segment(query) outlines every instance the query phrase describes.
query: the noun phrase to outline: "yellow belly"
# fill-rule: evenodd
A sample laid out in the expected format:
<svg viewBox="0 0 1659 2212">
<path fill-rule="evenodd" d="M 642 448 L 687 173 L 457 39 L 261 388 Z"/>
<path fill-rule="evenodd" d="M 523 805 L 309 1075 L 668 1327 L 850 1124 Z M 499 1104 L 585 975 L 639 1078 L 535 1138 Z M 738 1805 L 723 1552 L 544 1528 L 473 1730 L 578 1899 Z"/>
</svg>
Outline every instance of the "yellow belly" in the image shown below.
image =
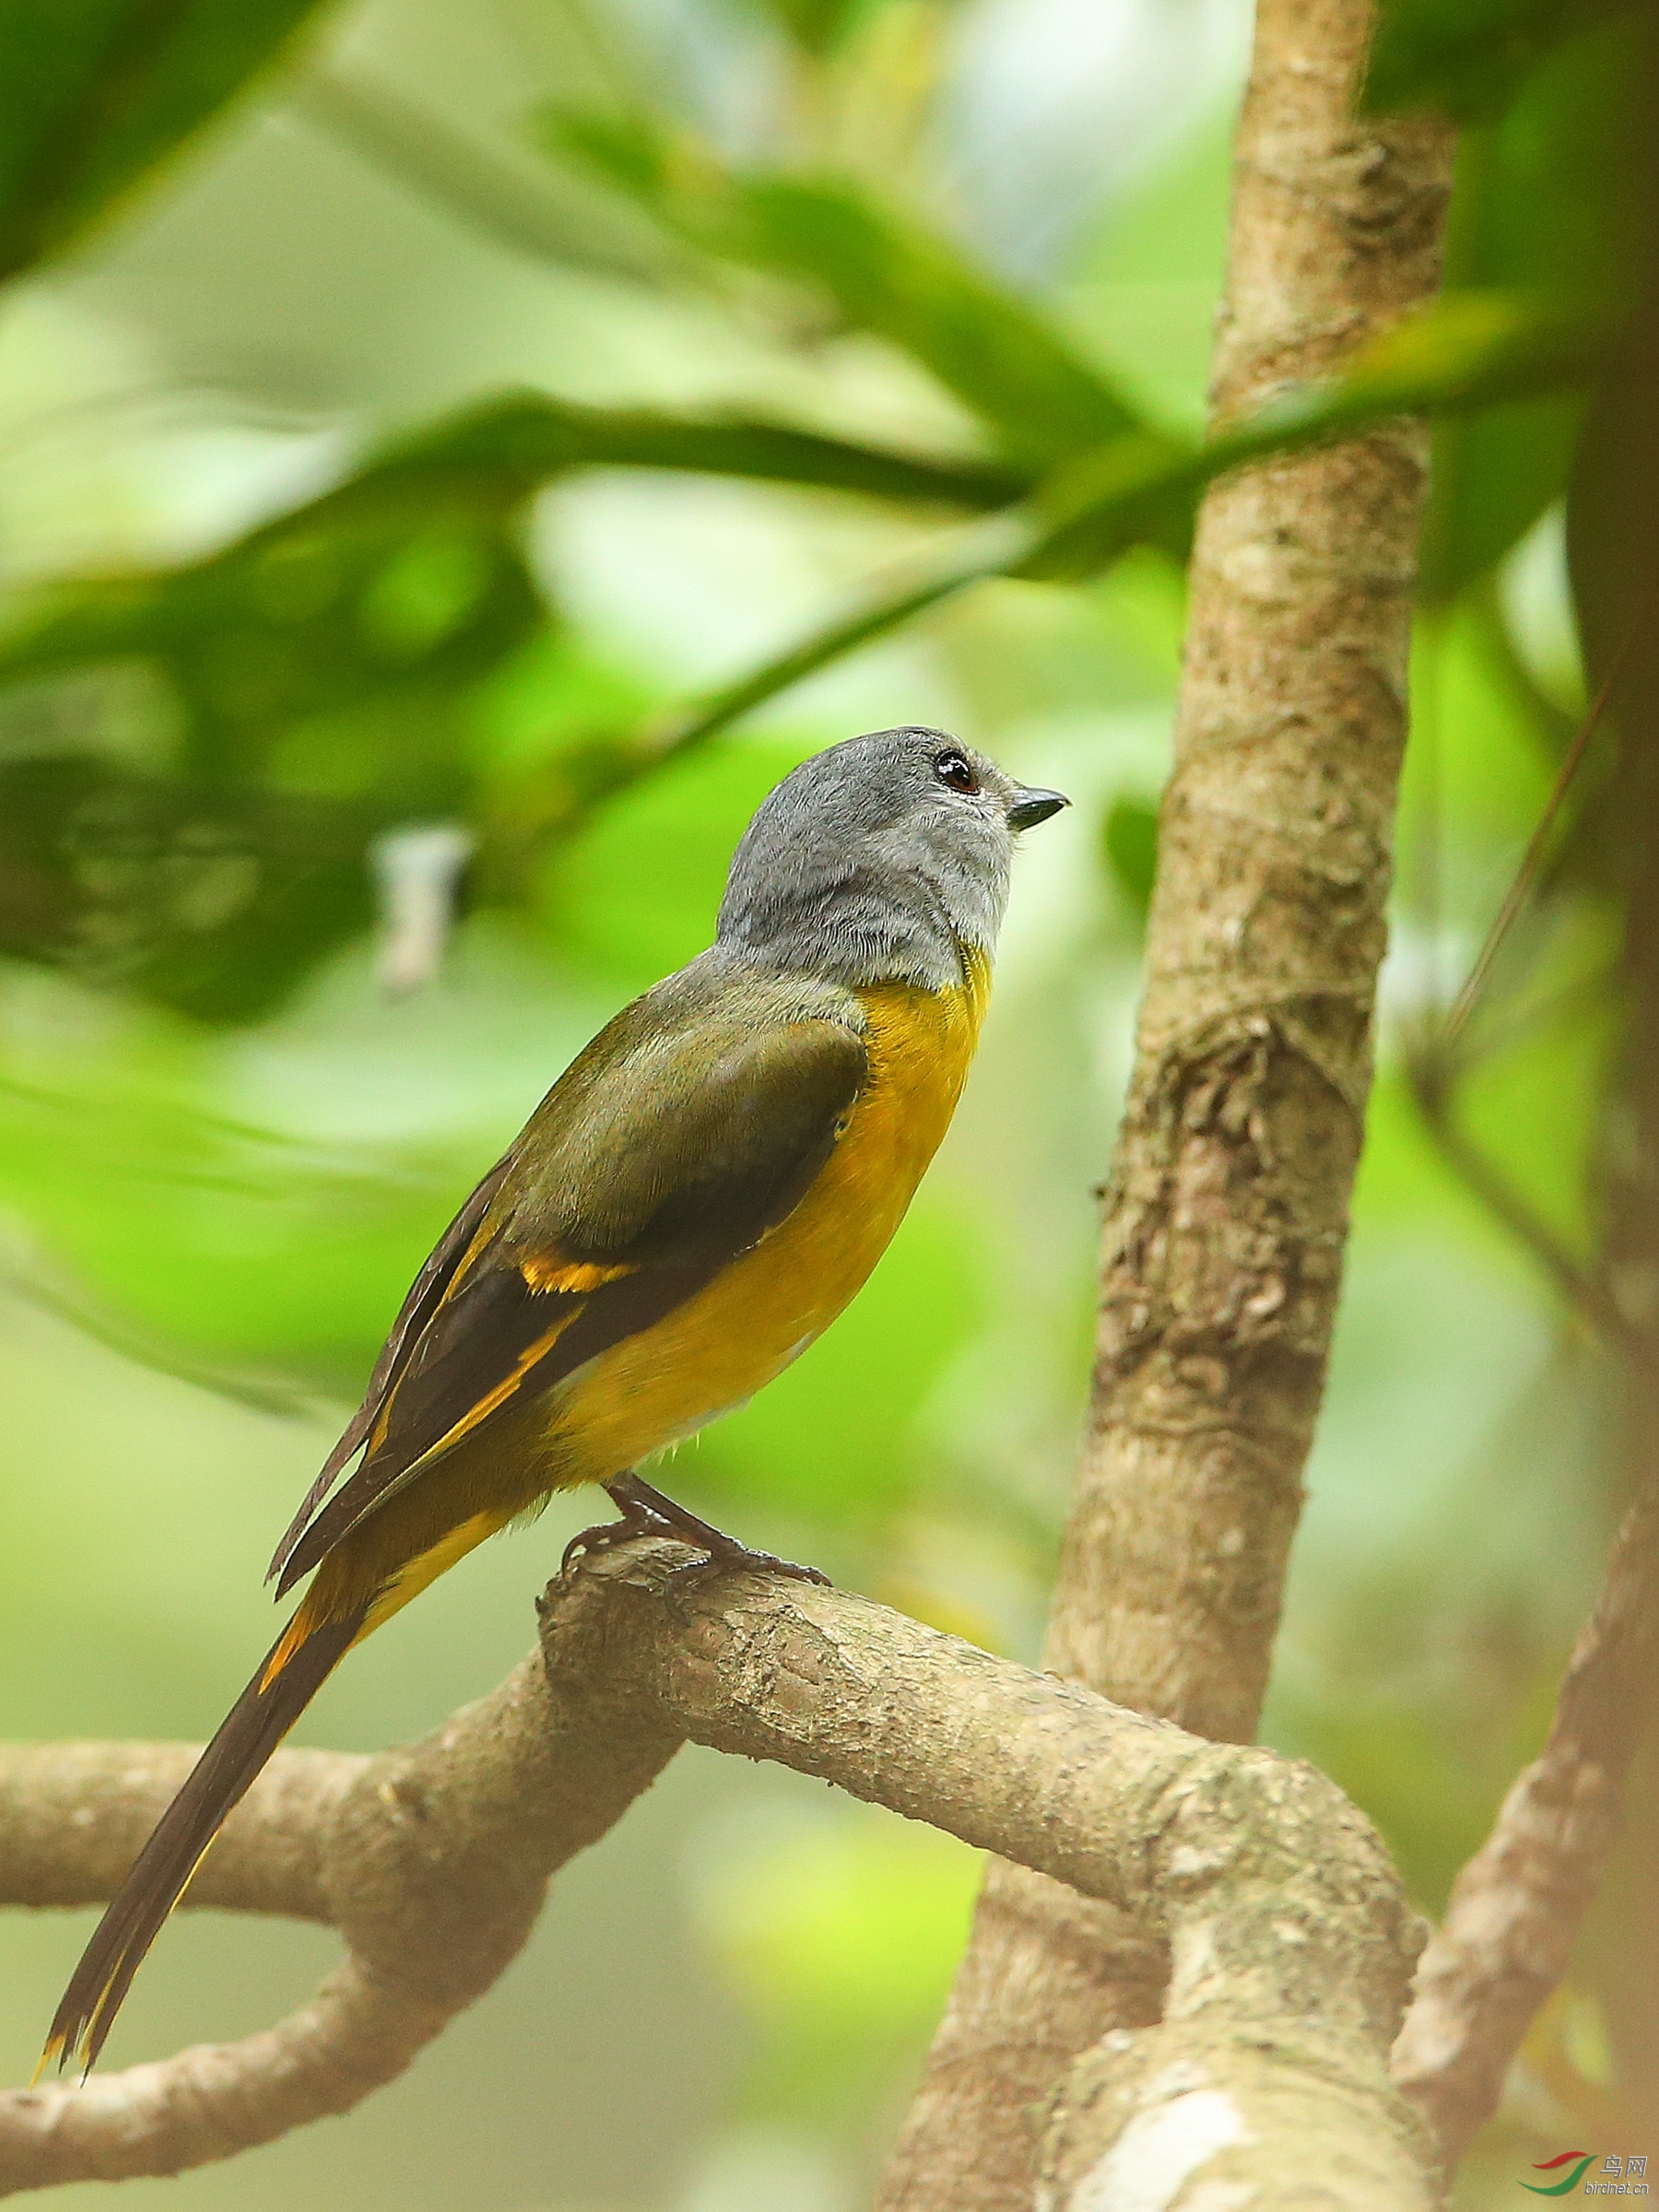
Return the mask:
<svg viewBox="0 0 1659 2212">
<path fill-rule="evenodd" d="M 373 1516 L 326 1559 L 272 1662 L 273 1674 L 318 1620 L 369 1608 L 360 1633 L 366 1636 L 472 1547 L 558 1489 L 613 1477 L 741 1403 L 771 1380 L 830 1324 L 862 1286 L 888 1244 L 949 1123 L 968 1072 L 988 990 L 988 968 L 976 961 L 964 989 L 938 995 L 891 984 L 864 992 L 870 1072 L 830 1157 L 804 1199 L 780 1226 L 695 1296 L 650 1328 L 608 1348 L 519 1416 L 509 1408 Z"/>
<path fill-rule="evenodd" d="M 752 1395 L 821 1334 L 863 1285 L 893 1235 L 952 1117 L 970 1065 L 987 994 L 988 971 L 976 960 L 965 989 L 935 995 L 906 985 L 882 985 L 860 994 L 867 1016 L 870 1072 L 834 1151 L 803 1201 L 773 1232 L 662 1322 L 609 1349 L 552 1394 L 547 1404 L 547 1439 L 559 1487 L 606 1479 L 696 1430 Z"/>
</svg>

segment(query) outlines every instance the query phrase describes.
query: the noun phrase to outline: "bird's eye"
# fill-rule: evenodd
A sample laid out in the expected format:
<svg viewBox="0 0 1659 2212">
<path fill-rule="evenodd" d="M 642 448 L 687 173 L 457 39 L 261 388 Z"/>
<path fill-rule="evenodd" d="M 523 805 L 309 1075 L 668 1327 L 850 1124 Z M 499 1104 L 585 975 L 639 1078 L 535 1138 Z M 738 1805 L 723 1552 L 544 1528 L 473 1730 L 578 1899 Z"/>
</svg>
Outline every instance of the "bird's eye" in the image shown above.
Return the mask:
<svg viewBox="0 0 1659 2212">
<path fill-rule="evenodd" d="M 935 772 L 939 781 L 953 790 L 968 794 L 976 794 L 980 788 L 979 782 L 969 761 L 960 751 L 953 749 L 942 753 L 934 762 Z"/>
</svg>

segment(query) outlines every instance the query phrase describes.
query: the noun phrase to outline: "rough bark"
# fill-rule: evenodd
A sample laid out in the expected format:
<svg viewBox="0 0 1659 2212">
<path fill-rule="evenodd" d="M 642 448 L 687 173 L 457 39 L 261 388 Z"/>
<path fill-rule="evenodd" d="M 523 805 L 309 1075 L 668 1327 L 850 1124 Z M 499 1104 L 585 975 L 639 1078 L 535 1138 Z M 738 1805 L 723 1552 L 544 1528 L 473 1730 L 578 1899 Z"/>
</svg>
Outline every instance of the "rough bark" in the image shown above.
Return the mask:
<svg viewBox="0 0 1659 2212">
<path fill-rule="evenodd" d="M 1333 448 L 1247 469 L 1214 487 L 1204 503 L 1192 562 L 1190 618 L 1134 1074 L 1106 1205 L 1099 1356 L 1089 1435 L 1053 1609 L 1050 1664 L 1214 1737 L 1247 1740 L 1259 1714 L 1305 1461 L 1324 1375 L 1371 1068 L 1371 1020 L 1385 927 L 1427 431 L 1399 421 Z M 1251 86 L 1240 126 L 1228 304 L 1219 330 L 1212 412 L 1218 424 L 1320 377 L 1435 290 L 1452 146 L 1438 122 L 1356 123 L 1350 113 L 1371 17 L 1363 0 L 1263 0 Z"/>
<path fill-rule="evenodd" d="M 1428 454 L 1423 428 L 1399 420 L 1340 445 L 1249 467 L 1213 485 L 1203 504 L 1192 566 L 1189 627 L 1135 1067 L 1105 1208 L 1098 1358 L 1088 1426 L 1045 1651 L 1046 1664 L 1124 1702 L 1219 1739 L 1248 1740 L 1257 1722 L 1327 1356 L 1371 1066 L 1371 1022 L 1390 878 L 1391 829 L 1405 726 L 1411 600 Z M 1368 0 L 1260 0 L 1252 74 L 1237 141 L 1230 267 L 1211 402 L 1217 428 L 1291 387 L 1326 375 L 1436 289 L 1453 139 L 1437 120 L 1356 121 L 1353 104 L 1371 19 Z M 1048 2126 L 1044 2205 L 1096 2203 L 1070 2182 L 1130 2112 L 1158 2004 L 1159 1961 L 1120 1923 L 1079 1918 L 1053 1889 L 993 1867 L 967 1959 L 884 2187 L 887 2212 L 1030 2212 Z M 1073 2087 L 1049 2110 L 1061 2068 L 1088 2051 Z M 1128 2130 L 1162 2124 L 1156 2098 Z"/>
<path fill-rule="evenodd" d="M 784 1763 L 1014 1859 L 1126 1916 L 1175 1960 L 1166 2017 L 1138 2057 L 1162 2084 L 1180 2140 L 1131 2127 L 1075 2202 L 1113 2206 L 1176 2156 L 1240 2202 L 1408 2212 L 1432 2202 L 1424 2141 L 1410 2108 L 1388 2082 L 1387 2053 L 1421 1933 L 1375 1832 L 1324 1776 L 1261 1750 L 1206 1742 L 845 1594 L 741 1576 L 677 1593 L 668 1578 L 688 1554 L 653 1541 L 620 1548 L 551 1588 L 539 1654 L 424 1745 L 370 1760 L 282 1753 L 228 1829 L 221 1869 L 205 1866 L 201 1900 L 333 1919 L 347 1938 L 349 1958 L 312 2004 L 264 2034 L 72 2086 L 0 2096 L 0 2190 L 164 2171 L 217 2159 L 352 2102 L 403 2065 L 501 1970 L 524 1938 L 552 1868 L 605 1830 L 685 1739 Z M 80 1901 L 120 1877 L 104 1827 L 136 1831 L 188 1752 L 82 1746 L 0 1753 L 0 1900 Z M 1310 2142 L 1329 2155 L 1306 2188 L 1295 2179 Z"/>
</svg>

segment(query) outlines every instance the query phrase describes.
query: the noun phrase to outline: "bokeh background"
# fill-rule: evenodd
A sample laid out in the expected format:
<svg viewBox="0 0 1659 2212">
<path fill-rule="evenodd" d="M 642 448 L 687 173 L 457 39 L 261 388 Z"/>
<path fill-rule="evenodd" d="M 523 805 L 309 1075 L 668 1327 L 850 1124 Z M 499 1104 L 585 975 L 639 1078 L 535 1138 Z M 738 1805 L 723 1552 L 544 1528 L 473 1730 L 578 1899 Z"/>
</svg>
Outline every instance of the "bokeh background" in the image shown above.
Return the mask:
<svg viewBox="0 0 1659 2212">
<path fill-rule="evenodd" d="M 982 584 L 644 771 L 615 753 L 822 625 L 878 575 L 968 528 L 949 505 L 644 467 L 525 465 L 512 440 L 530 394 L 606 409 L 727 410 L 950 462 L 1036 465 L 975 382 L 1022 314 L 1102 395 L 1179 436 L 1200 424 L 1249 7 L 1218 0 L 358 0 L 312 13 L 275 65 L 103 222 L 0 294 L 0 1731 L 18 1737 L 206 1735 L 271 1635 L 262 1571 L 431 1238 L 571 1053 L 617 1006 L 707 942 L 729 851 L 755 803 L 794 760 L 853 730 L 917 720 L 948 726 L 1077 803 L 1021 854 L 989 1030 L 959 1120 L 892 1251 L 844 1321 L 759 1402 L 680 1453 L 667 1480 L 699 1512 L 996 1650 L 1034 1657 L 1087 1384 L 1094 1206 L 1125 1074 L 1183 606 L 1179 559 L 1149 545 L 1087 582 Z M 1267 1740 L 1324 1763 L 1379 1821 L 1431 1912 L 1540 1734 L 1617 1509 L 1622 1462 L 1608 1367 L 1518 1243 L 1441 1160 L 1401 1071 L 1415 1024 L 1454 990 L 1515 867 L 1583 701 L 1560 524 L 1576 402 L 1534 401 L 1443 440 L 1382 1048 L 1337 1350 L 1271 1698 Z M 135 2207 L 314 2205 L 334 2212 L 849 2212 L 865 2199 L 959 1952 L 979 1867 L 964 1848 L 790 1776 L 692 1751 L 558 1888 L 537 1937 L 490 1997 L 364 2108 L 218 2170 L 126 2187 Z M 1564 879 L 1529 930 L 1472 1082 L 1469 1112 L 1568 1246 L 1591 1246 L 1617 1023 L 1609 896 Z M 1537 282 L 1622 248 L 1583 146 L 1628 60 L 1604 26 L 1560 49 L 1473 134 L 1453 276 Z M 368 1749 L 426 1731 L 528 1648 L 534 1595 L 592 1506 L 579 1498 L 472 1558 L 355 1657 L 304 1721 L 300 1740 Z M 1516 2173 L 1581 2136 L 1617 2148 L 1639 2046 L 1631 1988 L 1654 1973 L 1654 1916 L 1630 1856 L 1463 2186 L 1468 2206 L 1512 2202 Z M 253 2029 L 302 1996 L 332 1955 L 319 1931 L 186 1913 L 167 1932 L 119 2022 L 111 2064 Z M 922 335 L 834 276 L 812 211 L 742 208 L 732 178 L 848 176 L 982 288 L 989 336 Z M 88 1916 L 11 1914 L 0 1925 L 0 2070 L 25 2079 Z M 453 902 L 427 881 L 438 935 L 390 918 L 426 881 L 411 830 L 459 830 L 472 854 Z M 457 465 L 362 473 L 387 445 Z"/>
</svg>

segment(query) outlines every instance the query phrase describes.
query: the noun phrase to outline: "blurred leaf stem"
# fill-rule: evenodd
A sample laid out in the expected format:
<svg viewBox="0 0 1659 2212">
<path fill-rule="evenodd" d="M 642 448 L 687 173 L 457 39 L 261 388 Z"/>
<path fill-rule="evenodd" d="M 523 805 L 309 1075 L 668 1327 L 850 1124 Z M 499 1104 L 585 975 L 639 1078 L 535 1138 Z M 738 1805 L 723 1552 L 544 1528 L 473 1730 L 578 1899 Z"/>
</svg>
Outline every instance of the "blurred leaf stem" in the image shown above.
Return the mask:
<svg viewBox="0 0 1659 2212">
<path fill-rule="evenodd" d="M 1207 482 L 1247 462 L 1323 442 L 1393 413 L 1466 410 L 1486 405 L 1494 394 L 1548 386 L 1582 372 L 1606 327 L 1594 308 L 1569 316 L 1555 303 L 1482 298 L 1447 300 L 1389 335 L 1338 381 L 1288 394 L 1195 449 L 1142 431 L 1127 435 L 1053 477 L 1026 509 L 989 519 L 904 569 L 845 613 L 668 718 L 658 716 L 626 735 L 597 737 L 515 788 L 498 830 L 520 852 L 545 835 L 569 833 L 594 806 L 673 756 L 711 737 L 802 680 L 975 584 L 990 581 L 1079 582 L 1104 570 L 1132 547 L 1187 528 L 1197 496 Z"/>
<path fill-rule="evenodd" d="M 429 107 L 363 74 L 318 65 L 295 74 L 284 88 L 285 103 L 298 116 L 418 192 L 433 205 L 509 250 L 535 260 L 632 284 L 660 285 L 689 274 L 687 257 L 674 251 L 655 229 L 543 163 L 534 170 L 504 158 L 487 143 L 454 128 Z"/>
</svg>

